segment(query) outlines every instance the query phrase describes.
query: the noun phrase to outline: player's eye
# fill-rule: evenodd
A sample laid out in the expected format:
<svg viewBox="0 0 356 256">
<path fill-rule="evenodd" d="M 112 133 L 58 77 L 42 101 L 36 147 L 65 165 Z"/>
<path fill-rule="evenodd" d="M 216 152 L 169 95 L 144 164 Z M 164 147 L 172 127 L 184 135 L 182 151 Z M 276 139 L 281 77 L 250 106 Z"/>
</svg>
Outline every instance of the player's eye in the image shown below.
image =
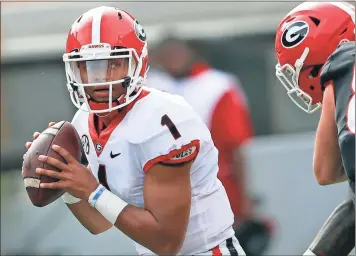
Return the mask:
<svg viewBox="0 0 356 256">
<path fill-rule="evenodd" d="M 117 68 L 122 66 L 123 60 L 124 59 L 113 59 L 109 61 L 109 66 L 112 68 Z"/>
</svg>

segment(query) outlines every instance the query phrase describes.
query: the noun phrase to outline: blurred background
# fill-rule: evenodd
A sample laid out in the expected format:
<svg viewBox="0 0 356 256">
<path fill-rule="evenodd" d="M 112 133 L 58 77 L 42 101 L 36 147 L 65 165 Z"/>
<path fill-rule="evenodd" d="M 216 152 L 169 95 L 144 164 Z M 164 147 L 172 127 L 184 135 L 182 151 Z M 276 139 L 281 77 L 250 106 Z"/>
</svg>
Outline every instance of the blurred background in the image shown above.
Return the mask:
<svg viewBox="0 0 356 256">
<path fill-rule="evenodd" d="M 161 41 L 168 37 L 172 37 L 183 40 L 212 67 L 235 76 L 246 98 L 254 133 L 252 140 L 244 147 L 247 181 L 245 186 L 258 203 L 254 208 L 256 216 L 271 222 L 273 233 L 270 244 L 263 254 L 272 255 L 301 255 L 314 238 L 318 230 L 333 210 L 347 196 L 347 184 L 341 184 L 325 187 L 319 186 L 315 180 L 312 171 L 312 161 L 314 134 L 320 112 L 310 116 L 298 109 L 290 100 L 275 76 L 274 35 L 278 22 L 300 1 L 216 2 L 169 2 L 128 1 L 116 2 L 1 2 L 1 254 L 32 254 L 121 255 L 136 254 L 132 242 L 119 231 L 114 229 L 96 236 L 92 235 L 81 226 L 60 200 L 44 208 L 35 208 L 29 200 L 23 185 L 21 174 L 22 156 L 25 151 L 24 143 L 31 139 L 34 131 L 45 130 L 49 121 L 71 120 L 76 110 L 69 98 L 62 59 L 67 33 L 73 21 L 88 9 L 103 5 L 114 6 L 132 13 L 145 28 L 148 38 L 148 47 L 157 53 Z M 159 67 L 152 63 L 152 72 Z"/>
</svg>

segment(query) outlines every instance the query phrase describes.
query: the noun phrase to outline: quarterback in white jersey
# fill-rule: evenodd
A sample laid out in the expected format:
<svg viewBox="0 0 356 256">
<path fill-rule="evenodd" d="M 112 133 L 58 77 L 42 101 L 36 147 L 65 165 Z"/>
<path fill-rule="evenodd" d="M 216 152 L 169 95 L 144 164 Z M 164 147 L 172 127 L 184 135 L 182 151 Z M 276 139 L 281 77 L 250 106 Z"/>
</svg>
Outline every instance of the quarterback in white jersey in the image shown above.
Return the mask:
<svg viewBox="0 0 356 256">
<path fill-rule="evenodd" d="M 75 21 L 69 33 L 67 40 L 66 52 L 63 57 L 65 63 L 68 89 L 73 103 L 79 109 L 72 122 L 80 137 L 90 166 L 86 167 L 77 162 L 68 152 L 58 146 L 52 147 L 66 160 L 67 165 L 49 157 L 39 156 L 40 160 L 58 168 L 62 172 L 55 172 L 44 169 L 37 169 L 38 173 L 59 179 L 58 183 L 42 183 L 41 187 L 51 189 L 61 188 L 66 191 L 62 198 L 76 218 L 92 233 L 97 234 L 105 231 L 114 226 L 119 229 L 136 242 L 137 252 L 141 255 L 163 254 L 198 255 L 245 255 L 232 230 L 233 214 L 224 188 L 217 178 L 218 166 L 218 153 L 213 143 L 208 128 L 183 98 L 143 86 L 147 71 L 147 49 L 146 34 L 142 26 L 127 12 L 111 7 L 100 7 L 87 11 Z"/>
</svg>

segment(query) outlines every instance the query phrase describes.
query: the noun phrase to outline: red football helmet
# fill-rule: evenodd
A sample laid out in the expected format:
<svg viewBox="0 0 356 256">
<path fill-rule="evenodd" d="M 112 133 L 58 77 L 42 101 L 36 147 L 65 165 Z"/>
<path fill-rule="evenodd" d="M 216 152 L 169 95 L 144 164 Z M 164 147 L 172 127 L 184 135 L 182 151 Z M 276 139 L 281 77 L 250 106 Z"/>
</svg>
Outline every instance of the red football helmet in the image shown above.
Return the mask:
<svg viewBox="0 0 356 256">
<path fill-rule="evenodd" d="M 67 79 L 67 85 L 73 104 L 80 109 L 96 113 L 102 113 L 107 112 L 124 107 L 138 97 L 142 89 L 142 86 L 146 78 L 148 57 L 146 35 L 144 30 L 135 18 L 125 11 L 111 7 L 99 7 L 90 10 L 78 18 L 73 24 L 69 32 L 66 45 L 66 52 L 63 57 Z M 109 86 L 109 101 L 105 103 L 101 103 L 93 102 L 85 91 L 85 87 L 101 85 Z M 127 76 L 119 80 L 112 78 L 115 76 L 114 71 L 117 59 L 128 59 L 128 67 Z M 112 86 L 115 84 L 122 84 L 127 90 L 126 94 L 122 95 L 117 99 L 112 97 Z M 85 80 L 83 77 L 83 70 L 85 70 Z"/>
<path fill-rule="evenodd" d="M 278 62 L 276 66 L 276 75 L 287 91 L 288 95 L 296 105 L 306 112 L 311 113 L 315 112 L 321 105 L 322 99 L 322 89 L 320 83 L 320 72 L 327 59 L 337 47 L 341 43 L 355 40 L 355 7 L 345 2 L 304 2 L 289 12 L 279 25 L 276 34 L 275 51 Z"/>
</svg>

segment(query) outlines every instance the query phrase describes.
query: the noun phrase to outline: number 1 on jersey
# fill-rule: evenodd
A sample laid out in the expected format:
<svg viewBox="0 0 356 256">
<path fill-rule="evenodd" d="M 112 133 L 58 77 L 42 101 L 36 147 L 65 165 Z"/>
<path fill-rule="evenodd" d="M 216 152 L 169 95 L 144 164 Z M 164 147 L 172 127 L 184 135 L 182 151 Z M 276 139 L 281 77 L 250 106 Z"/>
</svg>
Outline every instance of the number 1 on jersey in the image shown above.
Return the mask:
<svg viewBox="0 0 356 256">
<path fill-rule="evenodd" d="M 178 130 L 174 124 L 168 116 L 169 115 L 163 115 L 161 119 L 161 125 L 163 126 L 167 126 L 167 127 L 174 138 L 176 140 L 181 137 L 181 135 Z"/>
<path fill-rule="evenodd" d="M 106 169 L 105 165 L 100 164 L 99 166 L 98 173 L 98 179 L 101 185 L 105 186 L 104 187 L 110 191 L 110 189 L 107 182 Z"/>
</svg>

